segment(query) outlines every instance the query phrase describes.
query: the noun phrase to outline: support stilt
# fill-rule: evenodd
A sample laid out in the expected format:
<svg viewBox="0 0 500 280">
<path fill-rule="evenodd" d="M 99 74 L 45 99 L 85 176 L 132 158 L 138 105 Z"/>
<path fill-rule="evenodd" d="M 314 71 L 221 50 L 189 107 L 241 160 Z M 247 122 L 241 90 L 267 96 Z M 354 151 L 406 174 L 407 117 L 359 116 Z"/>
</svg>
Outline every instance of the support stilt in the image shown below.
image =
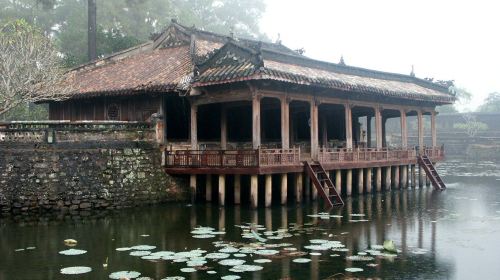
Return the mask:
<svg viewBox="0 0 500 280">
<path fill-rule="evenodd" d="M 251 175 L 250 190 L 250 200 L 252 208 L 257 208 L 258 206 L 258 175 Z"/>
<path fill-rule="evenodd" d="M 265 174 L 265 207 L 270 207 L 272 202 L 272 176 L 271 174 L 267 174 L 266 176 Z"/>
<path fill-rule="evenodd" d="M 301 203 L 302 202 L 303 186 L 303 177 L 302 173 L 296 173 L 295 176 L 295 191 L 296 201 L 297 203 Z"/>
<path fill-rule="evenodd" d="M 364 183 L 364 171 L 362 168 L 357 170 L 359 171 L 357 172 L 358 176 L 357 189 L 358 195 L 362 195 L 364 190 L 363 191 Z"/>
<path fill-rule="evenodd" d="M 367 193 L 371 193 L 372 189 L 372 168 L 367 168 L 366 171 L 366 188 L 365 188 Z"/>
<path fill-rule="evenodd" d="M 206 201 L 210 202 L 211 200 L 212 202 L 212 175 L 208 174 L 207 176 L 206 174 L 206 180 L 205 185 L 206 185 L 205 189 Z"/>
<path fill-rule="evenodd" d="M 237 174 L 234 177 L 234 203 L 237 205 L 241 203 L 241 175 Z"/>
<path fill-rule="evenodd" d="M 346 194 L 347 196 L 351 196 L 352 194 L 352 169 L 348 169 L 347 171 L 346 178 Z"/>
<path fill-rule="evenodd" d="M 218 179 L 218 201 L 220 206 L 224 206 L 225 204 L 225 185 L 226 187 L 225 180 L 225 175 L 221 174 Z"/>
<path fill-rule="evenodd" d="M 281 204 L 284 205 L 287 203 L 287 198 L 288 178 L 286 173 L 282 174 L 281 175 Z"/>
<path fill-rule="evenodd" d="M 335 181 L 336 182 L 335 184 L 337 191 L 338 194 L 341 195 L 342 185 L 342 176 L 340 168 L 339 170 L 336 170 Z"/>
<path fill-rule="evenodd" d="M 197 183 L 196 176 L 197 175 L 190 175 L 190 189 L 191 199 L 191 203 L 195 203 L 196 199 L 197 187 L 196 181 Z"/>
<path fill-rule="evenodd" d="M 382 169 L 381 167 L 377 167 L 376 170 L 376 174 L 375 178 L 376 184 L 376 191 L 379 192 L 382 190 Z"/>
</svg>

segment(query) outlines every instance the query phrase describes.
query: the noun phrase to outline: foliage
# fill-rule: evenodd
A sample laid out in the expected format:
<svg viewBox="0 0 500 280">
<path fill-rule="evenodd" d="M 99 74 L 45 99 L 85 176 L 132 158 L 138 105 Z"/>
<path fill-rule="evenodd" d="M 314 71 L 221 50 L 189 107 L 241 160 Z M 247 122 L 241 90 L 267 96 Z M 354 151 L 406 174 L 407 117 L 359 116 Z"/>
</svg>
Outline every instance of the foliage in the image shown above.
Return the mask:
<svg viewBox="0 0 500 280">
<path fill-rule="evenodd" d="M 493 92 L 488 95 L 484 102 L 478 109 L 479 112 L 500 112 L 500 93 L 498 92 Z"/>
<path fill-rule="evenodd" d="M 0 26 L 0 116 L 12 109 L 27 103 L 33 103 L 49 99 L 54 100 L 59 100 L 64 98 L 68 92 L 69 88 L 63 86 L 64 76 L 64 69 L 61 68 L 61 60 L 59 54 L 52 44 L 51 40 L 45 36 L 36 28 L 30 25 L 25 20 L 17 20 L 7 22 Z"/>
<path fill-rule="evenodd" d="M 48 120 L 48 104 L 36 104 L 24 102 L 13 108 L 4 114 L 0 116 L 0 120 L 5 121 L 18 121 L 41 120 Z"/>
<path fill-rule="evenodd" d="M 228 34 L 231 30 L 239 36 L 248 37 L 262 37 L 258 27 L 258 22 L 265 8 L 263 0 L 255 0 L 251 1 L 243 0 L 97 0 L 98 41 L 97 52 L 101 56 L 125 49 L 144 41 L 148 40 L 151 34 L 159 32 L 168 25 L 170 19 L 175 18 L 181 23 L 189 26 L 193 25 L 211 31 Z M 0 2 L 0 18 L 22 18 L 38 27 L 56 39 L 61 52 L 65 57 L 66 65 L 73 66 L 87 61 L 87 0 L 8 0 Z"/>
<path fill-rule="evenodd" d="M 455 107 L 454 105 L 443 105 L 445 106 L 440 106 L 435 109 L 440 113 L 458 113 L 458 111 Z"/>
</svg>

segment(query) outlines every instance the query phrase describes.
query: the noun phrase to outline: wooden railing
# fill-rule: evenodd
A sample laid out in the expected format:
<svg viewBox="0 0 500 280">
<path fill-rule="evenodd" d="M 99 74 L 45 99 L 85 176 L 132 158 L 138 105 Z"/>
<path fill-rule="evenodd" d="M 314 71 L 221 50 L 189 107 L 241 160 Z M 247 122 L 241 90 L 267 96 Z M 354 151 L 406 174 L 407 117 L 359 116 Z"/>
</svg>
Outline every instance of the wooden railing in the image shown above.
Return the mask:
<svg viewBox="0 0 500 280">
<path fill-rule="evenodd" d="M 359 162 L 377 162 L 412 159 L 416 159 L 417 153 L 417 149 L 413 148 L 402 148 L 390 149 L 384 148 L 382 149 L 368 148 L 350 149 L 320 148 L 318 155 L 318 160 L 323 163 Z M 444 157 L 444 147 L 424 147 L 423 152 L 431 158 L 439 159 Z"/>
<path fill-rule="evenodd" d="M 181 167 L 200 168 L 204 167 L 211 168 L 252 167 L 280 166 L 283 165 L 287 166 L 300 164 L 300 149 L 268 149 L 246 150 L 188 150 L 164 151 L 163 164 L 167 167 Z"/>
</svg>

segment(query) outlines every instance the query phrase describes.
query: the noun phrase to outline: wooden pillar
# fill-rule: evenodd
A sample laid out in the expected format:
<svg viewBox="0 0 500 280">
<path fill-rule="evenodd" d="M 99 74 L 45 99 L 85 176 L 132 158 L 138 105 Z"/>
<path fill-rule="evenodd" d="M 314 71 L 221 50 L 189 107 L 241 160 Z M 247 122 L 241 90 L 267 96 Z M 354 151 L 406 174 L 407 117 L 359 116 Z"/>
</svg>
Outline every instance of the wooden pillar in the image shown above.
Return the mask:
<svg viewBox="0 0 500 280">
<path fill-rule="evenodd" d="M 429 187 L 431 184 L 430 180 L 428 176 L 425 176 L 425 181 L 426 187 Z"/>
<path fill-rule="evenodd" d="M 241 203 L 241 175 L 237 174 L 235 175 L 234 176 L 234 203 L 237 205 Z"/>
<path fill-rule="evenodd" d="M 419 177 L 418 184 L 419 182 L 419 187 L 422 188 L 424 184 L 424 180 L 425 180 L 424 178 L 425 176 L 423 168 L 420 165 L 419 168 Z"/>
<path fill-rule="evenodd" d="M 282 175 L 281 173 L 281 204 L 284 205 L 287 203 L 287 187 L 288 189 L 287 173 L 283 173 Z"/>
<path fill-rule="evenodd" d="M 401 130 L 401 140 L 402 146 L 403 148 L 407 148 L 408 144 L 408 135 L 407 122 L 406 111 L 404 110 L 400 110 L 400 114 Z"/>
<path fill-rule="evenodd" d="M 341 195 L 342 191 L 342 174 L 340 169 L 338 169 L 337 171 L 336 169 L 335 182 L 336 189 L 339 195 Z"/>
<path fill-rule="evenodd" d="M 261 120 L 260 122 L 261 117 L 260 110 L 261 112 L 260 96 L 256 94 L 254 94 L 252 98 L 252 139 L 253 149 L 258 149 L 261 145 Z"/>
<path fill-rule="evenodd" d="M 250 197 L 251 207 L 253 208 L 257 208 L 258 206 L 258 175 L 251 175 L 250 180 L 251 180 L 250 185 Z"/>
<path fill-rule="evenodd" d="M 394 181 L 393 183 L 395 188 L 398 189 L 401 187 L 400 182 L 400 167 L 401 166 L 397 165 L 393 168 L 395 168 L 394 173 Z"/>
<path fill-rule="evenodd" d="M 386 117 L 382 117 L 382 145 L 383 147 L 387 147 L 387 140 L 386 123 L 387 119 Z"/>
<path fill-rule="evenodd" d="M 351 149 L 353 148 L 352 128 L 352 109 L 350 104 L 345 104 L 345 126 L 346 132 L 345 130 L 346 140 L 346 148 Z M 350 170 L 352 176 L 352 169 L 351 171 Z"/>
<path fill-rule="evenodd" d="M 387 166 L 389 167 L 386 167 L 385 180 L 385 186 L 386 190 L 391 190 L 391 166 Z"/>
<path fill-rule="evenodd" d="M 376 139 L 376 147 L 377 149 L 381 149 L 383 147 L 382 138 L 382 118 L 381 109 L 380 107 L 376 107 L 374 108 L 375 112 L 375 119 Z"/>
<path fill-rule="evenodd" d="M 212 176 L 213 175 L 209 174 L 207 175 L 206 176 L 205 189 L 206 201 L 212 201 Z"/>
<path fill-rule="evenodd" d="M 226 150 L 227 148 L 227 114 L 226 107 L 223 105 L 222 104 L 221 111 L 220 121 L 221 133 L 221 149 Z"/>
<path fill-rule="evenodd" d="M 322 146 L 326 148 L 328 147 L 328 133 L 327 120 L 327 116 L 325 111 L 321 116 L 322 134 Z"/>
<path fill-rule="evenodd" d="M 310 179 L 309 179 L 308 175 L 304 175 L 306 176 L 302 176 L 305 178 L 304 183 L 305 181 L 305 186 L 303 186 L 303 193 L 305 201 L 309 201 L 311 197 Z"/>
<path fill-rule="evenodd" d="M 371 167 L 366 169 L 366 193 L 371 193 L 372 189 L 372 169 Z"/>
<path fill-rule="evenodd" d="M 416 166 L 412 164 L 411 167 L 411 187 L 414 188 L 416 187 L 416 177 L 417 179 L 416 172 Z"/>
<path fill-rule="evenodd" d="M 346 194 L 347 196 L 351 196 L 352 194 L 352 169 L 348 169 L 346 175 Z"/>
<path fill-rule="evenodd" d="M 219 201 L 218 201 L 220 206 L 224 206 L 225 204 L 225 185 L 226 187 L 225 180 L 225 175 L 221 174 L 218 179 L 218 193 Z"/>
<path fill-rule="evenodd" d="M 424 145 L 424 127 L 422 111 L 419 110 L 417 113 L 418 131 L 418 139 L 419 151 L 423 151 Z"/>
<path fill-rule="evenodd" d="M 311 158 L 315 160 L 317 160 L 318 156 L 318 137 L 319 139 L 318 132 L 318 107 L 315 100 L 312 100 L 310 104 L 310 122 L 311 120 L 310 128 L 311 154 Z"/>
<path fill-rule="evenodd" d="M 197 175 L 192 174 L 190 176 L 190 189 L 191 203 L 195 203 L 196 199 L 197 188 L 196 181 L 197 183 L 196 176 Z"/>
<path fill-rule="evenodd" d="M 402 176 L 401 174 L 402 186 L 403 188 L 407 188 L 408 186 L 408 165 L 404 165 L 403 167 L 402 165 Z"/>
<path fill-rule="evenodd" d="M 281 132 L 282 148 L 287 150 L 290 146 L 290 122 L 289 117 L 290 119 L 289 108 L 289 103 L 287 100 L 286 96 L 284 96 L 280 99 L 281 105 Z"/>
<path fill-rule="evenodd" d="M 372 131 L 371 122 L 372 117 L 371 116 L 367 116 L 367 133 L 366 131 L 367 135 L 366 134 L 367 138 L 367 146 L 368 148 L 372 147 L 371 140 L 372 136 L 371 138 Z"/>
<path fill-rule="evenodd" d="M 437 112 L 433 111 L 431 113 L 431 125 L 432 141 L 432 145 L 433 147 L 437 147 L 437 135 L 436 118 L 436 113 Z"/>
<path fill-rule="evenodd" d="M 272 175 L 270 174 L 266 174 L 265 177 L 265 207 L 270 207 L 272 202 Z"/>
<path fill-rule="evenodd" d="M 314 185 L 313 185 L 310 177 L 308 175 L 306 178 L 306 188 L 309 188 L 311 192 L 311 197 L 312 201 L 316 201 L 318 196 L 318 191 Z"/>
<path fill-rule="evenodd" d="M 198 106 L 194 104 L 191 104 L 191 111 L 190 116 L 191 120 L 190 121 L 191 123 L 190 128 L 191 128 L 190 132 L 191 148 L 193 150 L 197 150 L 198 148 L 197 128 L 197 116 Z"/>
<path fill-rule="evenodd" d="M 302 173 L 296 173 L 295 176 L 295 187 L 296 201 L 297 203 L 301 203 L 302 202 L 303 184 L 303 177 Z"/>
<path fill-rule="evenodd" d="M 376 174 L 375 178 L 376 184 L 376 191 L 379 192 L 381 191 L 382 187 L 382 168 L 380 167 L 376 167 Z"/>
<path fill-rule="evenodd" d="M 359 168 L 357 173 L 358 177 L 358 184 L 357 189 L 358 195 L 362 195 L 363 194 L 364 178 L 364 172 L 362 168 L 360 170 Z"/>
</svg>

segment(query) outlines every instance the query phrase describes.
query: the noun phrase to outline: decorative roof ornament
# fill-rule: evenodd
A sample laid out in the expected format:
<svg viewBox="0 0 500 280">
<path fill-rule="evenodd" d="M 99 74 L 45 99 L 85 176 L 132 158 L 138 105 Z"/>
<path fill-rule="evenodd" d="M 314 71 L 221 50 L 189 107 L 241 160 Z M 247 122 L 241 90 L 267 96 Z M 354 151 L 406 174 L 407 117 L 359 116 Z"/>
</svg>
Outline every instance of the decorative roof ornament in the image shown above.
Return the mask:
<svg viewBox="0 0 500 280">
<path fill-rule="evenodd" d="M 341 55 L 340 60 L 338 64 L 344 66 L 346 66 L 346 63 L 345 63 L 343 55 Z"/>
<path fill-rule="evenodd" d="M 415 77 L 414 66 L 413 64 L 411 67 L 411 71 L 410 75 L 411 77 Z"/>
<path fill-rule="evenodd" d="M 303 55 L 305 53 L 305 49 L 302 47 L 303 48 L 295 49 L 295 53 L 296 52 L 301 55 Z"/>
</svg>

